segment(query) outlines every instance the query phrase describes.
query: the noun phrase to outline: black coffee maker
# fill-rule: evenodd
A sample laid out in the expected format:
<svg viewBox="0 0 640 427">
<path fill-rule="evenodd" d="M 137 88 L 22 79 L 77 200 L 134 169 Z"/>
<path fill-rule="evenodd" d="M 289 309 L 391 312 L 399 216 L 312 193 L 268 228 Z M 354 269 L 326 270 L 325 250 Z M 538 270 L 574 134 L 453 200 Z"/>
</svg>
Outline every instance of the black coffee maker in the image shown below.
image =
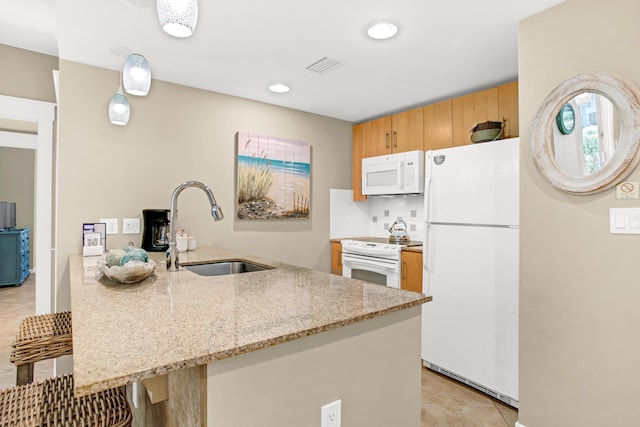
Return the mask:
<svg viewBox="0 0 640 427">
<path fill-rule="evenodd" d="M 153 251 L 158 252 L 167 250 L 169 246 L 169 227 L 170 223 L 168 216 L 170 211 L 167 209 L 144 209 L 143 212 L 144 230 L 143 231 L 142 248 L 147 251 Z"/>
</svg>

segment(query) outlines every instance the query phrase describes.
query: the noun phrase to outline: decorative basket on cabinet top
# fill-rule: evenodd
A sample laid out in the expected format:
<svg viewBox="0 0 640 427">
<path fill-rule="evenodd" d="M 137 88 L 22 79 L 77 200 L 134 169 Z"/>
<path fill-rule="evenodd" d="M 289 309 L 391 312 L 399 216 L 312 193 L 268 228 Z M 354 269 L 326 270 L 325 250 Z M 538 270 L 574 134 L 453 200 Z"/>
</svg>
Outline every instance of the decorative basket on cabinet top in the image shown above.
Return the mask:
<svg viewBox="0 0 640 427">
<path fill-rule="evenodd" d="M 501 122 L 487 121 L 482 123 L 478 123 L 469 130 L 472 132 L 471 138 L 471 142 L 475 143 L 493 141 L 503 138 L 504 126 L 504 120 Z"/>
</svg>

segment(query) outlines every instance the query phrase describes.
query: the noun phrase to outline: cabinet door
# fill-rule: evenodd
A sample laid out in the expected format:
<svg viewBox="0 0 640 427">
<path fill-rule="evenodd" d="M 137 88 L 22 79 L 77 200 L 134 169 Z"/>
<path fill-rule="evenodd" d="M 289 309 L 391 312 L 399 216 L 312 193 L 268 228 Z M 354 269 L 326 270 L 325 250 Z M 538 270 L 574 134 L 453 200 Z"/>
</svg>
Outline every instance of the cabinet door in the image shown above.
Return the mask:
<svg viewBox="0 0 640 427">
<path fill-rule="evenodd" d="M 487 121 L 501 121 L 503 117 L 499 116 L 498 99 L 498 87 L 493 88 L 455 98 L 452 100 L 453 116 L 453 146 L 467 145 L 471 143 L 471 133 L 469 129 L 479 123 Z"/>
<path fill-rule="evenodd" d="M 505 127 L 504 138 L 511 138 L 519 136 L 519 118 L 518 95 L 518 82 L 516 81 L 505 84 L 498 87 L 498 92 L 499 100 L 498 104 L 499 108 L 499 117 L 505 119 Z"/>
<path fill-rule="evenodd" d="M 340 242 L 331 242 L 331 274 L 342 275 L 342 246 Z"/>
<path fill-rule="evenodd" d="M 0 285 L 12 284 L 16 284 L 20 283 L 19 279 L 20 273 L 20 236 L 17 232 L 0 232 Z"/>
<path fill-rule="evenodd" d="M 365 157 L 372 157 L 391 153 L 391 115 L 374 120 L 365 123 L 366 126 Z"/>
<path fill-rule="evenodd" d="M 422 261 L 423 263 L 422 253 L 410 251 L 401 251 L 401 263 L 402 261 L 401 270 L 401 289 L 417 292 L 422 292 Z"/>
<path fill-rule="evenodd" d="M 422 107 L 391 115 L 392 130 L 391 139 L 393 152 L 400 152 L 416 150 L 423 150 L 423 109 Z"/>
<path fill-rule="evenodd" d="M 423 107 L 423 116 L 424 130 L 423 134 L 424 146 L 424 150 L 432 150 L 453 147 L 452 130 L 452 100 L 449 99 L 441 102 L 429 105 Z"/>
<path fill-rule="evenodd" d="M 362 194 L 362 158 L 364 157 L 364 153 L 366 137 L 366 124 L 360 124 L 353 127 L 353 133 L 352 148 L 353 152 L 352 157 L 352 177 L 353 199 L 355 201 L 359 201 L 366 200 L 366 196 Z"/>
</svg>

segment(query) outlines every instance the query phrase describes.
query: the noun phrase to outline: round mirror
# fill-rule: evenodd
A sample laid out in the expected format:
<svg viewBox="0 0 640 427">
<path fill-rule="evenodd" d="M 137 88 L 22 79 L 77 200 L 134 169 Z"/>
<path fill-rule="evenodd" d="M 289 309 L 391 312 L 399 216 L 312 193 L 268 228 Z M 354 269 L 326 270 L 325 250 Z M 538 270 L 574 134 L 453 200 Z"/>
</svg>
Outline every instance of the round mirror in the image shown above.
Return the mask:
<svg viewBox="0 0 640 427">
<path fill-rule="evenodd" d="M 606 73 L 591 73 L 577 76 L 566 81 L 556 88 L 545 98 L 532 123 L 531 148 L 534 161 L 539 171 L 555 188 L 572 193 L 592 194 L 614 186 L 631 173 L 640 160 L 640 92 L 628 81 Z"/>
</svg>

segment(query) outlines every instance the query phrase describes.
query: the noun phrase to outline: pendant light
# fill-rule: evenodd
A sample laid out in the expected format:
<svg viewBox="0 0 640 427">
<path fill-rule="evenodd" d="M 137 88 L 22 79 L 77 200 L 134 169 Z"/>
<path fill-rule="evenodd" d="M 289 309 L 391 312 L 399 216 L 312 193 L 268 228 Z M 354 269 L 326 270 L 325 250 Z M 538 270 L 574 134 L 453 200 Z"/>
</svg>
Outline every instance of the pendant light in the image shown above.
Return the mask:
<svg viewBox="0 0 640 427">
<path fill-rule="evenodd" d="M 130 54 L 125 62 L 123 69 L 122 83 L 125 91 L 129 94 L 137 96 L 146 96 L 150 90 L 151 80 L 151 71 L 148 62 L 144 56 L 136 52 Z M 129 0 L 137 6 L 138 12 L 138 22 L 140 19 L 140 7 L 144 0 Z M 136 36 L 136 51 L 138 51 L 138 36 Z M 148 6 L 145 1 L 145 6 Z M 136 29 L 139 27 L 136 24 Z"/>
<path fill-rule="evenodd" d="M 158 17 L 162 28 L 169 35 L 179 38 L 183 38 L 190 37 L 195 30 L 198 17 L 198 0 L 157 0 L 156 4 Z"/>
<path fill-rule="evenodd" d="M 109 103 L 109 118 L 112 124 L 122 126 L 126 125 L 128 123 L 130 116 L 130 105 L 126 97 L 123 93 L 122 88 L 122 74 L 120 77 L 119 88 L 117 92 L 111 99 Z"/>
<path fill-rule="evenodd" d="M 151 71 L 148 62 L 143 55 L 136 53 L 132 53 L 125 62 L 123 70 L 123 84 L 126 92 L 132 95 L 139 96 L 146 96 L 150 90 L 151 80 Z"/>
</svg>

